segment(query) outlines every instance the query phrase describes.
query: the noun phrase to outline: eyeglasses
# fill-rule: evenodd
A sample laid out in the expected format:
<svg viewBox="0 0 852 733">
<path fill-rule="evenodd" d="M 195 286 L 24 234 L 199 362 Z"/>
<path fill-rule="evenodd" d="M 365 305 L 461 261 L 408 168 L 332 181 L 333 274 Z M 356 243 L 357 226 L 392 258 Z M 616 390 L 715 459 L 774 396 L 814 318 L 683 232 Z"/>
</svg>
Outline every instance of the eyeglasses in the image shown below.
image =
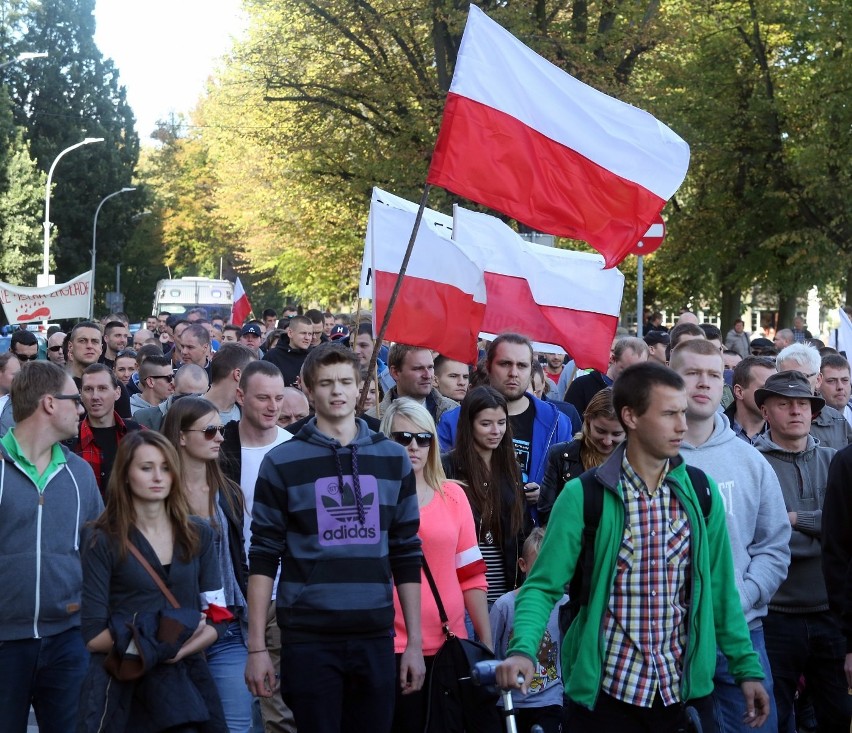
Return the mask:
<svg viewBox="0 0 852 733">
<path fill-rule="evenodd" d="M 397 443 L 404 446 L 409 446 L 414 439 L 418 447 L 425 448 L 430 446 L 433 439 L 433 434 L 428 432 L 413 433 L 406 431 L 396 431 L 391 433 L 391 438 Z"/>
<path fill-rule="evenodd" d="M 72 400 L 78 405 L 82 405 L 82 399 L 80 394 L 75 393 L 73 394 L 55 394 L 51 395 L 56 399 L 63 400 Z"/>
<path fill-rule="evenodd" d="M 62 345 L 56 345 L 48 347 L 48 350 L 52 352 L 58 352 L 62 349 Z"/>
<path fill-rule="evenodd" d="M 135 359 L 137 356 L 137 352 L 132 349 L 125 349 L 120 351 L 116 355 L 116 359 L 126 357 L 130 357 Z"/>
<path fill-rule="evenodd" d="M 14 353 L 18 360 L 25 363 L 28 361 L 33 361 L 38 359 L 38 354 L 26 355 L 20 353 L 14 352 Z"/>
<path fill-rule="evenodd" d="M 210 425 L 202 429 L 187 429 L 182 432 L 199 432 L 203 433 L 206 440 L 210 441 L 214 439 L 217 432 L 224 437 L 225 427 L 224 425 L 214 426 L 216 425 Z"/>
<path fill-rule="evenodd" d="M 158 379 L 164 379 L 171 383 L 174 379 L 174 375 L 172 374 L 168 374 L 166 375 L 149 375 L 149 378 Z"/>
</svg>

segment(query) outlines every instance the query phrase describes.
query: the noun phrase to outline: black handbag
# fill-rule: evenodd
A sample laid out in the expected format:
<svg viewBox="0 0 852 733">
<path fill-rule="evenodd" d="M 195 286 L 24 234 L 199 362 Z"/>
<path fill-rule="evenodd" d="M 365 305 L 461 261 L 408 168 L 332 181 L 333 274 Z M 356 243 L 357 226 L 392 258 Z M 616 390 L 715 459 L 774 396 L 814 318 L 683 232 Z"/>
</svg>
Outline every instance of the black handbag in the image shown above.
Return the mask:
<svg viewBox="0 0 852 733">
<path fill-rule="evenodd" d="M 494 687 L 473 684 L 471 670 L 477 662 L 496 659 L 494 653 L 482 643 L 457 637 L 450 629 L 448 617 L 440 598 L 436 584 L 424 556 L 423 561 L 423 570 L 435 599 L 445 637 L 445 641 L 435 655 L 427 683 L 427 696 L 428 704 L 425 731 L 429 733 L 495 733 L 501 729 L 499 710 L 496 705 L 500 692 Z"/>
</svg>

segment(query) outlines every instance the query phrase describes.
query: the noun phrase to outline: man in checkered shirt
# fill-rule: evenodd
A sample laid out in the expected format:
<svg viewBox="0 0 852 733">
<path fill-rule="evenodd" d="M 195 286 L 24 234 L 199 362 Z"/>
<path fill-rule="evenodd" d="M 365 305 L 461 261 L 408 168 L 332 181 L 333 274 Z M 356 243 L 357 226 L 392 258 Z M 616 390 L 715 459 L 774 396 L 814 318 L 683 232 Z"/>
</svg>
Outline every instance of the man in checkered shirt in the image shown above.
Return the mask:
<svg viewBox="0 0 852 733">
<path fill-rule="evenodd" d="M 769 697 L 760 681 L 765 676 L 753 647 L 735 583 L 723 501 L 714 482 L 708 479 L 712 506 L 706 520 L 679 450 L 686 432 L 687 398 L 682 377 L 664 366 L 649 362 L 626 368 L 613 387 L 613 403 L 628 438 L 598 470 L 594 479 L 603 493 L 602 511 L 594 542 L 594 563 L 588 604 L 582 606 L 562 642 L 568 729 L 573 733 L 612 731 L 623 733 L 665 733 L 686 730 L 686 705 L 696 710 L 706 732 L 713 729 L 712 695 L 717 645 L 728 659 L 729 669 L 744 694 L 743 719 L 752 727 L 763 725 L 769 710 Z M 539 556 L 517 599 L 514 633 L 507 660 L 498 669 L 498 683 L 507 688 L 524 688 L 532 678 L 532 664 L 548 615 L 572 577 L 580 556 L 584 511 L 583 484 L 577 479 L 568 483 L 555 504 Z"/>
</svg>

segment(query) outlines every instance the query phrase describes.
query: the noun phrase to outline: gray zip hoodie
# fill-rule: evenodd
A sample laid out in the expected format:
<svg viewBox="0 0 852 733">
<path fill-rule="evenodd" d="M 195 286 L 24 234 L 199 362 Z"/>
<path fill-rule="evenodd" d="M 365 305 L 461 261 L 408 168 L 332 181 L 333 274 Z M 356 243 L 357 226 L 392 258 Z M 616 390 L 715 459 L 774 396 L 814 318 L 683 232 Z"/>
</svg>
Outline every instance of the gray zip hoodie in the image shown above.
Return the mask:
<svg viewBox="0 0 852 733">
<path fill-rule="evenodd" d="M 791 561 L 787 577 L 771 601 L 770 610 L 791 613 L 820 612 L 828 609 L 828 599 L 821 564 L 822 507 L 825 495 L 829 465 L 836 451 L 832 448 L 823 447 L 809 434 L 805 451 L 792 452 L 782 448 L 771 440 L 771 431 L 760 436 L 754 445 L 771 465 L 779 479 L 787 512 L 797 512 L 797 522 L 790 539 Z"/>
<path fill-rule="evenodd" d="M 61 446 L 67 462 L 57 468 L 41 493 L 0 444 L 0 558 L 0 586 L 3 590 L 0 606 L 0 640 L 16 640 L 53 636 L 80 625 L 82 574 L 80 555 L 80 529 L 88 522 L 97 518 L 103 510 L 103 504 L 91 467 L 81 458 Z"/>
<path fill-rule="evenodd" d="M 770 465 L 754 447 L 737 438 L 724 414 L 716 413 L 713 434 L 703 445 L 696 447 L 684 442 L 680 451 L 687 464 L 700 468 L 716 481 L 725 506 L 726 521 L 732 549 L 736 581 L 743 610 L 751 629 L 759 627 L 761 618 L 767 614 L 769 602 L 785 578 L 790 560 L 789 542 L 791 530 L 778 480 Z"/>
</svg>

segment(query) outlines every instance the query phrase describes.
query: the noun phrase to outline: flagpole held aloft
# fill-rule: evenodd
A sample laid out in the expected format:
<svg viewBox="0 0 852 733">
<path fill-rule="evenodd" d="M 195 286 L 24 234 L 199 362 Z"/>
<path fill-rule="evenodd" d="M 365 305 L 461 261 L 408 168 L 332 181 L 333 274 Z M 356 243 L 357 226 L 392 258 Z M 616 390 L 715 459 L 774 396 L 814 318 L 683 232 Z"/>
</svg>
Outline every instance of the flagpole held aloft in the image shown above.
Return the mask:
<svg viewBox="0 0 852 733">
<path fill-rule="evenodd" d="M 388 303 L 384 318 L 375 339 L 374 346 L 367 369 L 367 374 L 371 375 L 375 371 L 379 352 L 390 321 L 391 316 L 403 282 L 426 206 L 431 185 L 427 183 L 424 187 L 410 237 L 395 284 Z M 369 377 L 362 387 L 357 406 L 356 412 L 362 411 L 369 389 Z M 377 403 L 377 415 L 378 413 L 378 401 Z"/>
</svg>

